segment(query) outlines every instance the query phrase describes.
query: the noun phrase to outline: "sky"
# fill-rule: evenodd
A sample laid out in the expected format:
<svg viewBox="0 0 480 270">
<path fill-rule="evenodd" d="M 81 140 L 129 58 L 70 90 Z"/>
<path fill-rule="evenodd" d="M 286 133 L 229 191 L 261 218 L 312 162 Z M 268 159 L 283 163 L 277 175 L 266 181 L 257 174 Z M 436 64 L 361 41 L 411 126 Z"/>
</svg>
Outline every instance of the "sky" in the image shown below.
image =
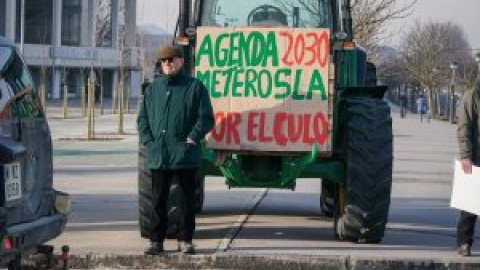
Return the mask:
<svg viewBox="0 0 480 270">
<path fill-rule="evenodd" d="M 391 26 L 393 30 L 399 33 L 398 38 L 407 30 L 413 26 L 415 21 L 418 20 L 423 23 L 432 22 L 452 22 L 459 25 L 463 29 L 470 44 L 476 51 L 480 52 L 480 18 L 479 14 L 480 10 L 480 0 L 418 0 L 413 10 L 413 14 L 408 18 L 399 20 L 392 22 Z M 398 0 L 402 2 L 406 2 L 409 0 Z"/>
<path fill-rule="evenodd" d="M 402 34 L 412 26 L 417 19 L 422 23 L 433 22 L 446 22 L 450 21 L 456 23 L 465 31 L 467 39 L 472 47 L 480 53 L 480 15 L 480 0 L 417 0 L 413 13 L 410 17 L 392 22 L 389 27 L 396 35 L 392 40 L 394 48 L 398 44 L 401 39 Z M 178 12 L 179 0 L 137 0 L 137 20 L 138 24 L 153 24 L 173 33 Z M 398 0 L 400 4 L 409 0 Z"/>
</svg>

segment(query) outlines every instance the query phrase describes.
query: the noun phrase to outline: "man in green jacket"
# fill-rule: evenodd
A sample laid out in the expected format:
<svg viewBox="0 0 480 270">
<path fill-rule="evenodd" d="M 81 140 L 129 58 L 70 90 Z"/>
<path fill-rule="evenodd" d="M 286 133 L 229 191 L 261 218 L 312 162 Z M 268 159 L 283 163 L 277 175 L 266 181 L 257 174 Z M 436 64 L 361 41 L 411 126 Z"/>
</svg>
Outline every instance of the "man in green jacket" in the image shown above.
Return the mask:
<svg viewBox="0 0 480 270">
<path fill-rule="evenodd" d="M 167 46 L 160 48 L 158 55 L 163 74 L 156 79 L 146 88 L 143 101 L 137 121 L 140 142 L 146 147 L 148 167 L 151 171 L 152 179 L 152 201 L 153 209 L 151 219 L 150 246 L 144 253 L 151 255 L 158 255 L 164 251 L 163 244 L 166 234 L 168 225 L 167 214 L 167 202 L 172 179 L 177 178 L 181 191 L 181 205 L 183 209 L 183 228 L 180 228 L 178 243 L 183 243 L 183 248 L 179 247 L 185 253 L 195 253 L 192 241 L 195 228 L 195 176 L 201 161 L 201 142 L 205 135 L 213 128 L 214 122 L 213 111 L 208 92 L 202 82 L 185 74 L 181 71 L 184 61 L 182 48 L 174 46 Z"/>
<path fill-rule="evenodd" d="M 473 165 L 480 166 L 480 147 L 479 149 L 480 136 L 480 76 L 476 80 L 476 85 L 473 91 L 466 92 L 463 96 L 459 110 L 458 133 L 458 138 L 460 149 L 462 170 L 467 174 L 471 174 Z M 477 215 L 465 211 L 461 211 L 457 229 L 457 235 L 458 253 L 462 256 L 470 256 L 473 239 L 475 224 L 477 219 Z"/>
</svg>

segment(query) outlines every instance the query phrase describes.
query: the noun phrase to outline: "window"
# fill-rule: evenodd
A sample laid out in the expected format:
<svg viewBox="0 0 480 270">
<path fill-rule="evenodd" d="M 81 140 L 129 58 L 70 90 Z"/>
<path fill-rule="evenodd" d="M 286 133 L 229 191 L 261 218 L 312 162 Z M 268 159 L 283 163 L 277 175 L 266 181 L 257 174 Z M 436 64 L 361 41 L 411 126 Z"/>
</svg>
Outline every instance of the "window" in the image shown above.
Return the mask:
<svg viewBox="0 0 480 270">
<path fill-rule="evenodd" d="M 113 31 L 112 26 L 112 0 L 101 0 L 97 3 L 97 9 L 96 16 L 97 20 L 96 31 L 96 46 L 103 47 L 112 47 L 112 35 Z"/>
<path fill-rule="evenodd" d="M 62 21 L 62 45 L 76 46 L 80 46 L 80 40 L 81 32 L 80 28 L 81 22 L 81 0 L 63 0 Z"/>
<path fill-rule="evenodd" d="M 6 0 L 0 0 L 0 35 L 5 36 L 6 34 Z"/>
<path fill-rule="evenodd" d="M 211 26 L 282 26 L 306 28 L 309 27 L 328 27 L 329 23 L 328 0 L 246 0 L 242 1 L 220 0 L 205 0 L 203 8 L 203 12 L 202 25 Z"/>
<path fill-rule="evenodd" d="M 51 44 L 52 40 L 53 7 L 53 0 L 45 0 L 41 1 L 35 0 L 25 0 L 25 18 L 24 41 L 25 43 L 34 44 Z M 16 5 L 16 10 L 17 14 L 16 19 L 16 42 L 20 42 L 21 28 L 21 1 L 17 0 Z"/>
<path fill-rule="evenodd" d="M 8 119 L 16 117 L 36 117 L 41 115 L 41 112 L 39 104 L 36 99 L 35 88 L 30 74 L 19 55 L 10 47 L 0 47 L 0 119 Z"/>
</svg>

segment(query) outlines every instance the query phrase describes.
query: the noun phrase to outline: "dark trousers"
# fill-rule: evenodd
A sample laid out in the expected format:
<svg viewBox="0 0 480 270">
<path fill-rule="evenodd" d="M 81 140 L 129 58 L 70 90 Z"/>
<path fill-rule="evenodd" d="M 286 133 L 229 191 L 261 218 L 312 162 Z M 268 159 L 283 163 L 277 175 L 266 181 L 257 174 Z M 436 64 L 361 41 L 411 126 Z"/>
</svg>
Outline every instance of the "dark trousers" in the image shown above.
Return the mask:
<svg viewBox="0 0 480 270">
<path fill-rule="evenodd" d="M 467 244 L 472 245 L 473 241 L 474 231 L 477 218 L 477 215 L 465 211 L 461 211 L 460 215 L 460 219 L 458 223 L 457 230 L 457 243 L 459 247 L 463 244 Z"/>
<path fill-rule="evenodd" d="M 178 179 L 180 190 L 180 204 L 182 216 L 180 221 L 178 235 L 177 234 L 178 240 L 182 240 L 188 242 L 192 241 L 195 228 L 195 176 L 198 169 L 181 169 L 177 170 L 151 170 L 152 176 L 152 198 L 153 210 L 151 216 L 151 229 L 150 238 L 152 242 L 163 242 L 166 236 L 168 225 L 168 214 L 167 203 L 172 180 Z"/>
</svg>

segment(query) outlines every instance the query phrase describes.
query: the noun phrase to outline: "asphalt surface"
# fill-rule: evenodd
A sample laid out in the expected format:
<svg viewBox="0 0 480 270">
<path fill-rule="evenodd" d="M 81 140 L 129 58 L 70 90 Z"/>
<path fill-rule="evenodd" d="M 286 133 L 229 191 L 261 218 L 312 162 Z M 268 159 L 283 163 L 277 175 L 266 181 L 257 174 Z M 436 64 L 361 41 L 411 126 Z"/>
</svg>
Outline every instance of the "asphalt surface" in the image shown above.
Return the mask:
<svg viewBox="0 0 480 270">
<path fill-rule="evenodd" d="M 262 189 L 228 189 L 221 178 L 208 178 L 204 211 L 198 216 L 195 240 L 197 255 L 187 256 L 174 252 L 176 244 L 173 240 L 166 241 L 167 255 L 160 257 L 143 256 L 143 250 L 149 243 L 139 236 L 137 204 L 137 138 L 135 130 L 135 107 L 126 115 L 123 134 L 118 133 L 118 116 L 105 109 L 105 115 L 95 117 L 95 140 L 86 141 L 86 121 L 78 108 L 69 110 L 69 119 L 62 119 L 63 111 L 59 104 L 53 104 L 48 110 L 54 148 L 54 183 L 56 188 L 72 194 L 72 211 L 65 233 L 49 243 L 58 249 L 62 244 L 71 246 L 71 267 L 77 269 L 96 268 L 119 269 L 192 269 L 196 268 L 217 269 L 474 269 L 480 269 L 480 252 L 475 249 L 471 258 L 462 258 L 455 254 L 455 227 L 459 212 L 449 207 L 454 158 L 458 156 L 456 141 L 455 126 L 443 121 L 420 122 L 416 115 L 408 114 L 405 119 L 399 118 L 398 108 L 392 105 L 392 114 L 394 121 L 394 178 L 389 225 L 383 242 L 377 246 L 340 242 L 333 239 L 331 220 L 319 217 L 318 199 L 319 181 L 299 179 L 297 190 L 293 192 Z"/>
</svg>

